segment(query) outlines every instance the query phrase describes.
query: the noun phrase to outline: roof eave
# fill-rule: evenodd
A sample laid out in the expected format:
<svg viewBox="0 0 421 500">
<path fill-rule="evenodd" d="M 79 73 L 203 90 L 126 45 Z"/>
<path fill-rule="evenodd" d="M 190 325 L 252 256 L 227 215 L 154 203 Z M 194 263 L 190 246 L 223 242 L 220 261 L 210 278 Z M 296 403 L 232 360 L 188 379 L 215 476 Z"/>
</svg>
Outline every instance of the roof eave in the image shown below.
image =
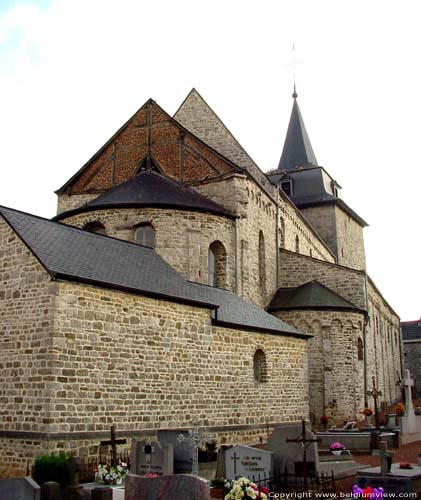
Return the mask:
<svg viewBox="0 0 421 500">
<path fill-rule="evenodd" d="M 313 337 L 313 335 L 300 332 L 293 332 L 281 330 L 260 327 L 227 322 L 220 320 L 212 319 L 212 324 L 223 327 L 242 330 L 258 332 L 262 333 L 263 332 L 274 335 L 286 336 L 298 338 L 305 340 L 308 340 Z"/>
</svg>

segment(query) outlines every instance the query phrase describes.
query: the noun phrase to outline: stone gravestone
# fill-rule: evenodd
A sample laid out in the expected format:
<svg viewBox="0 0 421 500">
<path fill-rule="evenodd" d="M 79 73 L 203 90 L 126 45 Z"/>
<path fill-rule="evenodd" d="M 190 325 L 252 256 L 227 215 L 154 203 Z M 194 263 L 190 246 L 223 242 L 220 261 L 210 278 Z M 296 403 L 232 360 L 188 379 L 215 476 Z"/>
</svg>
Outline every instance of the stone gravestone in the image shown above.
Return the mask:
<svg viewBox="0 0 421 500">
<path fill-rule="evenodd" d="M 161 475 L 168 475 L 173 473 L 173 465 L 174 461 L 173 452 L 173 446 L 169 444 L 162 446 L 158 441 L 151 441 L 144 440 L 140 441 L 132 441 L 131 458 L 131 472 L 138 475 L 154 474 Z"/>
<path fill-rule="evenodd" d="M 248 478 L 251 480 L 256 480 L 273 477 L 273 453 L 269 451 L 242 445 L 236 445 L 225 451 L 226 478 L 232 480 L 239 476 Z"/>
<path fill-rule="evenodd" d="M 193 457 L 193 449 L 189 440 L 190 436 L 188 431 L 172 430 L 157 430 L 157 436 L 158 440 L 163 446 L 167 444 L 173 445 L 174 455 L 174 473 L 180 474 L 185 473 L 192 473 Z M 179 438 L 180 434 L 185 435 L 185 441 L 180 442 Z"/>
<path fill-rule="evenodd" d="M 270 435 L 267 442 L 268 449 L 274 453 L 274 469 L 276 475 L 283 474 L 286 468 L 289 474 L 295 474 L 297 463 L 302 463 L 303 459 L 303 447 L 301 443 L 297 442 L 287 442 L 287 439 L 292 440 L 299 440 L 302 436 L 302 423 L 293 423 L 291 424 L 282 424 L 276 427 Z M 306 460 L 309 465 L 307 469 L 314 470 L 318 475 L 319 471 L 318 447 L 316 442 L 307 444 L 306 453 Z M 315 435 L 310 431 L 306 430 L 306 439 L 315 439 Z"/>
<path fill-rule="evenodd" d="M 182 474 L 176 475 L 162 476 L 155 478 L 142 477 L 132 474 L 126 476 L 125 485 L 125 500 L 210 500 L 210 490 L 208 482 L 196 476 Z"/>
<path fill-rule="evenodd" d="M 23 478 L 7 479 L 0 479 L 0 499 L 15 500 L 40 500 L 40 487 L 32 478 L 28 477 L 21 477 Z"/>
</svg>

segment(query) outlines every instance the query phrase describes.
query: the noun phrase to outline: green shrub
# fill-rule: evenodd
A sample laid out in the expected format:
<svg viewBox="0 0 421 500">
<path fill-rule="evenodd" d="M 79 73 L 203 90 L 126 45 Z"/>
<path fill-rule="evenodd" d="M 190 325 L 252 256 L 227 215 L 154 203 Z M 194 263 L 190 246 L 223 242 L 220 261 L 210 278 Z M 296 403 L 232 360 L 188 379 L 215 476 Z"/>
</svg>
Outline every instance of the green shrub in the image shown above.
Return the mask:
<svg viewBox="0 0 421 500">
<path fill-rule="evenodd" d="M 36 458 L 33 469 L 33 479 L 39 484 L 50 481 L 54 481 L 59 483 L 63 486 L 70 484 L 70 476 L 68 464 L 70 458 L 62 451 L 57 455 L 52 454 L 48 455 L 43 455 Z"/>
</svg>

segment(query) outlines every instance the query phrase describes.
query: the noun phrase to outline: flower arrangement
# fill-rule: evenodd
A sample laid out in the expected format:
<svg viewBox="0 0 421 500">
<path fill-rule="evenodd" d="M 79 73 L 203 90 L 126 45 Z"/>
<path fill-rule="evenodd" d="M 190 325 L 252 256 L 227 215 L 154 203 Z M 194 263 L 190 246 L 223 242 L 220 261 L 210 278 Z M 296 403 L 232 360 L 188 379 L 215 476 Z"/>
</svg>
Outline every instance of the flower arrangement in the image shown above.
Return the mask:
<svg viewBox="0 0 421 500">
<path fill-rule="evenodd" d="M 369 408 L 362 409 L 360 413 L 364 414 L 365 416 L 369 416 L 373 415 L 373 410 Z"/>
<path fill-rule="evenodd" d="M 321 423 L 323 424 L 327 424 L 328 422 L 328 417 L 324 414 L 323 414 L 320 419 Z"/>
<path fill-rule="evenodd" d="M 363 489 L 358 486 L 359 485 L 354 485 L 352 490 L 353 498 L 360 498 L 372 500 L 382 500 L 383 498 L 384 489 L 381 487 L 377 488 L 373 488 L 369 486 Z"/>
<path fill-rule="evenodd" d="M 119 462 L 117 466 L 113 468 L 109 463 L 103 464 L 99 464 L 95 471 L 95 482 L 101 482 L 105 484 L 116 484 L 120 482 L 125 476 L 128 472 L 128 468 L 127 463 L 123 462 Z"/>
<path fill-rule="evenodd" d="M 396 405 L 396 412 L 399 414 L 403 414 L 405 410 L 405 405 L 401 402 Z"/>
<path fill-rule="evenodd" d="M 330 450 L 344 450 L 345 448 L 346 447 L 342 444 L 338 442 L 334 442 L 330 444 Z"/>
<path fill-rule="evenodd" d="M 232 482 L 230 486 L 231 488 L 229 492 L 225 497 L 225 500 L 266 500 L 269 494 L 269 490 L 265 487 L 258 488 L 256 484 L 252 482 L 248 478 L 242 477 Z"/>
<path fill-rule="evenodd" d="M 411 463 L 406 462 L 402 462 L 399 464 L 399 468 L 402 469 L 410 469 L 414 468 L 409 464 Z"/>
</svg>

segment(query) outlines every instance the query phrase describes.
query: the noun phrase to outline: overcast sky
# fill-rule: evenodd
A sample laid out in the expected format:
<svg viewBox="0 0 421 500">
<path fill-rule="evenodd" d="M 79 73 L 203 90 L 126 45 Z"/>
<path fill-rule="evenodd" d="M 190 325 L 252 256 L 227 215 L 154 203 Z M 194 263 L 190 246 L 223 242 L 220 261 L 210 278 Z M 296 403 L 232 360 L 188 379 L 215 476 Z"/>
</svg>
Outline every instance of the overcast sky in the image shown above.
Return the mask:
<svg viewBox="0 0 421 500">
<path fill-rule="evenodd" d="M 0 0 L 0 204 L 52 218 L 57 207 L 54 191 L 76 172 L 99 148 L 150 96 L 172 115 L 191 88 L 195 86 L 261 168 L 268 171 L 278 165 L 292 104 L 292 45 L 296 46 L 296 76 L 299 105 L 318 161 L 341 184 L 345 201 L 371 225 L 365 231 L 368 271 L 386 299 L 404 321 L 417 319 L 421 316 L 419 250 L 421 238 L 419 214 L 421 82 L 420 60 L 421 32 L 419 25 L 421 6 L 420 1 L 329 1 L 167 0 Z"/>
</svg>

